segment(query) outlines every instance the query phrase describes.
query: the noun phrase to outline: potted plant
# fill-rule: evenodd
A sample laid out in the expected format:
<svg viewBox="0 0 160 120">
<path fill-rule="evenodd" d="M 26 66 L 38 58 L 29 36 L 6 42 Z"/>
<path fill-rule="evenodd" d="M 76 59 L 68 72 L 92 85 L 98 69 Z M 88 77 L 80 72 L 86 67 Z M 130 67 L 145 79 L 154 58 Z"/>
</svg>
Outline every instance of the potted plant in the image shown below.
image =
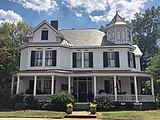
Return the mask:
<svg viewBox="0 0 160 120">
<path fill-rule="evenodd" d="M 72 114 L 73 109 L 73 105 L 74 104 L 70 103 L 66 105 L 67 109 L 67 113 L 70 114 Z"/>
<path fill-rule="evenodd" d="M 90 110 L 91 114 L 95 114 L 96 112 L 97 104 L 93 103 L 90 103 Z"/>
</svg>

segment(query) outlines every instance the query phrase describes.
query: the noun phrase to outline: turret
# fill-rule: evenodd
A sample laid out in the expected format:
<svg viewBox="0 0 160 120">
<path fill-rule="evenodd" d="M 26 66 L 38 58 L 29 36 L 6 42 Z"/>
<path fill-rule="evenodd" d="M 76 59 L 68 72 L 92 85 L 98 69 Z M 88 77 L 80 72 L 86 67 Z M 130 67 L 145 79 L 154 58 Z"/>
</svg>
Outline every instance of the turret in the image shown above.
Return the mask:
<svg viewBox="0 0 160 120">
<path fill-rule="evenodd" d="M 116 14 L 109 24 L 106 27 L 106 32 L 107 40 L 117 44 L 132 44 L 132 37 L 131 32 L 132 34 L 132 28 L 130 24 L 129 26 L 129 23 L 124 20 L 118 13 L 117 11 Z"/>
</svg>

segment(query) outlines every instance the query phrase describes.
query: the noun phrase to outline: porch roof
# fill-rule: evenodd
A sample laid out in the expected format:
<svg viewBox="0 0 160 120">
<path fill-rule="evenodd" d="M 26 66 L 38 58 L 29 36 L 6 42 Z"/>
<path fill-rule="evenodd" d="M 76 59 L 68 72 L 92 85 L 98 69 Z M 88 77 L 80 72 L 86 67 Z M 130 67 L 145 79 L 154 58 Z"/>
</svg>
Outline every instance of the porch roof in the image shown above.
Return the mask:
<svg viewBox="0 0 160 120">
<path fill-rule="evenodd" d="M 54 70 L 32 70 L 18 71 L 13 73 L 13 76 L 37 76 L 35 75 L 40 76 L 137 76 L 148 77 L 152 77 L 152 75 L 144 71 L 139 71 L 123 70 L 65 70 L 58 69 Z"/>
</svg>

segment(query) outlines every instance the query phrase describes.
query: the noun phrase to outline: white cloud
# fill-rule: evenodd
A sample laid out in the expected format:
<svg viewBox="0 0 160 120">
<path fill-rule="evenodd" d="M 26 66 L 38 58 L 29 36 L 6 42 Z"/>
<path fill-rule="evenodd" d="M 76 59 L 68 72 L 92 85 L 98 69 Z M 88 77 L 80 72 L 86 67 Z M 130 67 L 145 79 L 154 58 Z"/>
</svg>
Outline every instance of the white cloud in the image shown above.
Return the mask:
<svg viewBox="0 0 160 120">
<path fill-rule="evenodd" d="M 113 18 L 116 12 L 116 10 L 118 10 L 121 16 L 125 18 L 127 19 L 125 20 L 130 20 L 134 18 L 134 14 L 137 12 L 141 12 L 140 11 L 144 6 L 144 5 L 147 1 L 147 0 L 63 0 L 63 4 L 64 4 L 71 9 L 76 9 L 83 8 L 88 14 L 92 21 L 99 22 L 104 20 L 104 16 L 109 21 Z M 92 13 L 96 11 L 100 11 L 105 13 L 105 15 L 102 15 L 102 14 L 98 16 L 92 16 Z M 152 1 L 153 0 L 149 0 L 148 1 Z"/>
<path fill-rule="evenodd" d="M 63 2 L 61 3 L 66 4 L 66 6 L 72 9 L 73 8 L 81 7 L 86 8 L 84 9 L 88 12 L 86 13 L 91 13 L 96 10 L 97 11 L 103 11 L 107 8 L 105 8 L 107 2 L 104 0 L 63 0 Z"/>
<path fill-rule="evenodd" d="M 82 17 L 82 14 L 80 13 L 76 13 L 76 16 L 80 18 Z"/>
<path fill-rule="evenodd" d="M 11 10 L 5 11 L 1 9 L 0 10 L 0 24 L 6 22 L 13 23 L 13 22 L 17 23 L 18 21 L 22 21 L 22 17 L 16 13 Z"/>
<path fill-rule="evenodd" d="M 55 0 L 10 0 L 10 1 L 19 3 L 19 4 L 23 5 L 24 8 L 31 9 L 35 11 L 40 11 L 38 12 L 42 11 L 46 11 L 46 12 L 50 10 L 52 10 L 58 8 L 58 5 Z"/>
<path fill-rule="evenodd" d="M 89 15 L 89 16 L 91 20 L 92 21 L 98 23 L 100 21 L 105 21 L 106 20 L 106 16 L 93 16 Z"/>
</svg>

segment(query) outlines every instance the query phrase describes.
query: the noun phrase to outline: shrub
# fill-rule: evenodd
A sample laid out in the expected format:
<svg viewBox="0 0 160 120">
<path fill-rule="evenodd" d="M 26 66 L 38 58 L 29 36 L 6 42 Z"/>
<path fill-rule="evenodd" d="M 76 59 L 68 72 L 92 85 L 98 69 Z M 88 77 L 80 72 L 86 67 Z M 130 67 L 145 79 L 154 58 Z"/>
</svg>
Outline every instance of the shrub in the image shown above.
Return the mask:
<svg viewBox="0 0 160 120">
<path fill-rule="evenodd" d="M 16 103 L 14 107 L 15 110 L 24 110 L 25 108 L 25 104 L 23 103 Z"/>
<path fill-rule="evenodd" d="M 60 92 L 58 93 L 57 93 L 51 96 L 51 100 L 52 98 L 51 102 L 53 106 L 53 109 L 59 111 L 65 111 L 66 109 L 66 105 L 67 103 L 71 103 L 74 104 L 75 103 L 75 99 L 74 96 L 71 95 L 71 94 L 64 92 Z"/>
<path fill-rule="evenodd" d="M 23 103 L 24 97 L 24 95 L 22 94 L 17 94 L 19 95 L 12 96 L 9 102 L 10 103 L 9 107 L 10 105 L 10 108 L 14 108 L 14 106 L 18 103 Z"/>
<path fill-rule="evenodd" d="M 38 100 L 34 98 L 36 97 L 33 96 L 28 96 L 24 99 L 26 100 L 24 101 L 27 109 L 37 109 L 38 107 L 37 108 L 38 104 Z"/>
<path fill-rule="evenodd" d="M 115 109 L 119 109 L 121 105 L 121 103 L 119 102 L 114 102 L 113 105 Z"/>
<path fill-rule="evenodd" d="M 127 108 L 125 109 L 133 109 L 134 105 L 133 103 L 126 103 L 125 107 Z"/>
<path fill-rule="evenodd" d="M 111 110 L 113 105 L 112 101 L 108 98 L 106 97 L 100 97 L 96 99 L 97 109 L 98 110 L 100 111 Z"/>
</svg>

